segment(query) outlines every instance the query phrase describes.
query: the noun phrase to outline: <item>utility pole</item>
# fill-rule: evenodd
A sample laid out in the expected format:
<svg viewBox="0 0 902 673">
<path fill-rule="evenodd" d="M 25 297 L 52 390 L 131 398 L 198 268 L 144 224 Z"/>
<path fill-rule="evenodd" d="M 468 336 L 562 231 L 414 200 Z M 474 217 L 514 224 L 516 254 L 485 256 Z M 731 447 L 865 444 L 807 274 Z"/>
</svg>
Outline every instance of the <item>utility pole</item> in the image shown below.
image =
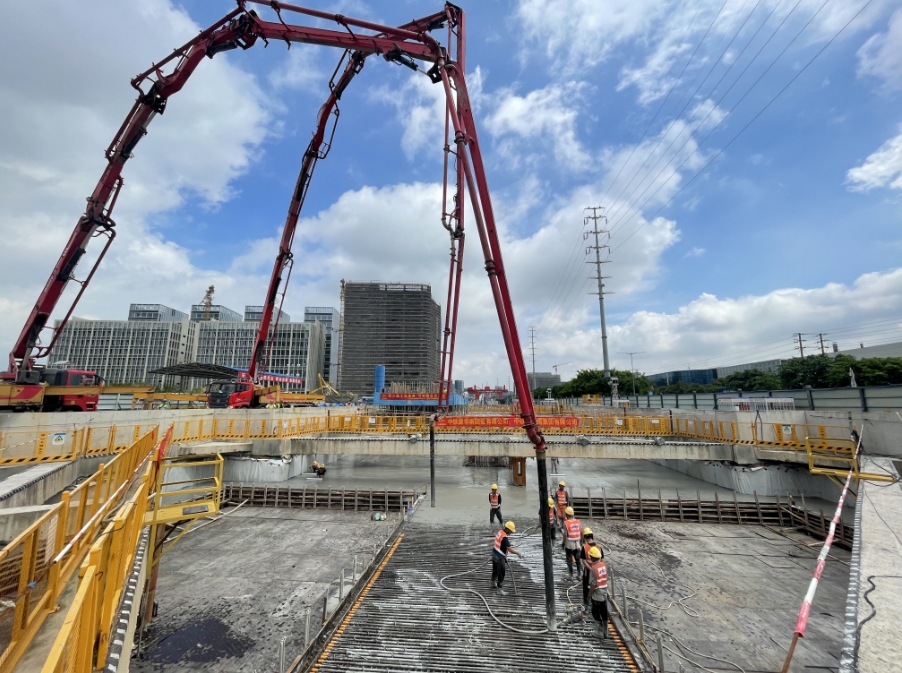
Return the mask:
<svg viewBox="0 0 902 673">
<path fill-rule="evenodd" d="M 535 327 L 531 325 L 530 329 L 530 333 L 531 343 L 530 347 L 532 358 L 532 379 L 531 388 L 536 387 L 536 380 L 535 357 Z"/>
<path fill-rule="evenodd" d="M 821 332 L 818 336 L 819 338 L 819 343 L 820 347 L 821 355 L 825 355 L 824 336 Z"/>
<path fill-rule="evenodd" d="M 630 370 L 631 374 L 633 395 L 636 396 L 635 380 L 636 374 L 633 364 L 633 359 L 634 355 L 639 354 L 643 354 L 646 352 L 622 352 L 618 354 L 626 354 L 630 356 Z"/>
<path fill-rule="evenodd" d="M 804 349 L 803 342 L 805 341 L 802 333 L 796 333 L 795 335 L 798 341 L 798 346 L 801 358 L 804 358 Z"/>
<path fill-rule="evenodd" d="M 583 211 L 592 211 L 591 215 L 584 215 L 584 227 L 592 223 L 592 229 L 584 232 L 584 240 L 588 239 L 590 234 L 594 234 L 595 245 L 587 246 L 586 251 L 587 256 L 593 248 L 595 252 L 595 262 L 586 262 L 596 266 L 596 276 L 598 291 L 603 358 L 604 374 L 606 378 L 610 378 L 611 374 L 609 361 L 604 303 L 604 295 L 609 293 L 605 293 L 603 281 L 604 277 L 601 272 L 601 264 L 610 262 L 610 260 L 601 260 L 601 250 L 605 248 L 609 252 L 610 248 L 607 243 L 610 239 L 610 232 L 605 229 L 599 229 L 599 220 L 607 224 L 607 217 L 599 212 L 603 213 L 604 207 L 587 207 Z M 602 238 L 606 244 L 601 244 Z"/>
</svg>

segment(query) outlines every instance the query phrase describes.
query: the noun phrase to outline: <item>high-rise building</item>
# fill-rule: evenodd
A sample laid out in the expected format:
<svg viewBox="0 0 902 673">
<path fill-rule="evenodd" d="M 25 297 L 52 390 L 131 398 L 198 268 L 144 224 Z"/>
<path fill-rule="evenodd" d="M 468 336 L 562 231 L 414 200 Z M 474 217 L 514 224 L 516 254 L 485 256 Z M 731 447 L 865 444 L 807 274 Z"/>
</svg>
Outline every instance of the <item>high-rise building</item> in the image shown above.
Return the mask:
<svg viewBox="0 0 902 673">
<path fill-rule="evenodd" d="M 179 378 L 148 373 L 153 370 L 173 365 L 194 362 L 221 365 L 241 370 L 247 369 L 259 322 L 243 322 L 241 314 L 222 306 L 213 306 L 209 312 L 210 320 L 205 320 L 204 305 L 192 306 L 193 319 L 186 314 L 159 304 L 131 304 L 128 321 L 70 319 L 48 357 L 48 363 L 66 362 L 68 367 L 95 371 L 108 383 L 145 383 L 162 386 L 179 383 Z M 303 384 L 281 383 L 283 390 L 306 391 L 318 387 L 317 374 L 323 370 L 326 327 L 320 323 L 293 323 L 283 312 L 272 343 L 267 372 L 303 378 Z M 200 385 L 207 381 L 181 381 L 185 386 Z M 245 315 L 253 315 L 253 307 L 246 307 Z"/>
<path fill-rule="evenodd" d="M 131 304 L 129 312 L 130 320 L 124 321 L 70 319 L 48 357 L 48 363 L 66 362 L 68 367 L 94 371 L 106 381 L 112 383 L 147 383 L 158 387 L 177 382 L 164 376 L 148 373 L 154 369 L 192 361 L 197 343 L 197 323 L 190 321 L 186 314 L 159 304 Z"/>
<path fill-rule="evenodd" d="M 549 372 L 528 372 L 527 374 L 528 382 L 530 390 L 535 390 L 539 388 L 545 389 L 554 387 L 561 384 L 561 379 L 560 375 Z"/>
<path fill-rule="evenodd" d="M 239 322 L 243 320 L 243 316 L 239 313 L 222 305 L 212 305 L 208 307 L 203 304 L 194 304 L 191 308 L 191 312 L 190 319 L 194 321 L 207 321 L 234 322 Z"/>
<path fill-rule="evenodd" d="M 318 386 L 317 374 L 323 370 L 325 327 L 318 323 L 296 323 L 286 322 L 279 324 L 272 339 L 273 331 L 270 327 L 271 348 L 265 371 L 303 378 L 303 385 L 281 384 L 284 391 L 310 391 Z M 228 322 L 207 321 L 197 323 L 198 338 L 195 361 L 202 364 L 215 364 L 241 370 L 248 369 L 258 326 L 255 322 Z"/>
<path fill-rule="evenodd" d="M 263 306 L 245 306 L 244 321 L 249 322 L 259 322 L 262 320 Z M 283 311 L 278 310 L 278 313 L 274 310 L 272 318 L 273 323 L 276 319 L 277 314 L 278 316 L 278 323 L 290 322 L 291 317 Z"/>
<path fill-rule="evenodd" d="M 441 326 L 441 308 L 432 298 L 430 285 L 420 284 L 373 282 L 342 282 L 342 324 L 339 366 L 339 389 L 360 394 L 371 394 L 374 389 L 374 372 L 376 365 L 385 365 L 385 383 L 435 384 L 439 379 Z"/>
<path fill-rule="evenodd" d="M 339 353 L 339 333 L 341 322 L 341 315 L 339 311 L 330 307 L 305 307 L 304 322 L 321 322 L 326 329 L 324 366 L 322 374 L 325 380 L 335 385 L 338 379 Z"/>
</svg>

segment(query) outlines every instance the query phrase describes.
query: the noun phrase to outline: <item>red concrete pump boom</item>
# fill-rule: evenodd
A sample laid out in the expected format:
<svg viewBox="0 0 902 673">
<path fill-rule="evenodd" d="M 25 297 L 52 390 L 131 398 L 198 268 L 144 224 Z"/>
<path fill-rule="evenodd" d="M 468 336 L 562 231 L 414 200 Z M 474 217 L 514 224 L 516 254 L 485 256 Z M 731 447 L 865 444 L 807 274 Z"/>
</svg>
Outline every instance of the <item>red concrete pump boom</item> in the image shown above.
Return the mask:
<svg viewBox="0 0 902 673">
<path fill-rule="evenodd" d="M 1 378 L 26 383 L 38 383 L 33 361 L 48 354 L 114 238 L 116 227 L 111 215 L 122 186 L 122 170 L 155 116 L 164 113 L 169 98 L 180 90 L 203 59 L 234 48 L 248 49 L 258 41 L 277 40 L 337 47 L 350 53 L 345 69 L 320 112 L 317 129 L 304 157 L 265 302 L 265 312 L 249 366 L 253 372 L 266 360 L 263 353 L 283 273 L 290 273 L 292 262 L 291 246 L 299 213 L 317 160 L 324 157 L 330 145 L 325 140 L 329 119 L 337 115 L 337 100 L 371 53 L 421 72 L 419 61 L 430 65 L 424 73 L 446 92 L 444 183 L 442 221 L 451 238 L 451 264 L 442 356 L 441 399 L 447 405 L 451 379 L 464 241 L 464 199 L 469 198 L 519 402 L 523 426 L 536 451 L 540 513 L 545 513 L 548 494 L 545 442 L 538 428 L 518 334 L 475 122 L 465 79 L 465 13 L 448 2 L 441 12 L 396 28 L 271 0 L 239 0 L 237 8 L 131 81 L 139 96 L 105 153 L 108 163 L 11 352 L 8 371 Z M 545 576 L 546 612 L 549 628 L 554 629 L 554 595 L 550 532 L 547 517 L 540 514 Z M 48 345 L 39 345 L 39 337 L 71 279 L 82 286 Z M 75 280 L 73 273 L 92 238 L 102 237 L 107 240 L 84 280 Z M 338 24 L 336 30 L 289 24 L 282 18 L 286 11 Z M 269 7 L 276 12 L 277 21 L 266 21 L 246 7 L 253 4 Z M 446 25 L 449 43 L 444 47 L 428 33 Z M 453 156 L 454 187 L 449 191 L 449 164 Z"/>
</svg>

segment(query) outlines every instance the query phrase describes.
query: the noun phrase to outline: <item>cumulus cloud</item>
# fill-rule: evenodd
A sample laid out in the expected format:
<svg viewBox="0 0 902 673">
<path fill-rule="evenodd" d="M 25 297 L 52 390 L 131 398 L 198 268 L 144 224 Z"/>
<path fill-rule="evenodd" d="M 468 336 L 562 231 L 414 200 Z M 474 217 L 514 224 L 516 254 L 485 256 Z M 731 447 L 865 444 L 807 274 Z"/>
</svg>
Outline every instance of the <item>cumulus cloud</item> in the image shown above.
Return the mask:
<svg viewBox="0 0 902 673">
<path fill-rule="evenodd" d="M 609 327 L 609 348 L 612 353 L 629 350 L 647 351 L 636 364 L 638 370 L 649 373 L 686 368 L 708 368 L 776 358 L 793 357 L 794 351 L 792 335 L 796 332 L 818 333 L 836 325 L 855 325 L 898 316 L 902 308 L 902 268 L 890 271 L 864 274 L 849 285 L 832 283 L 816 288 L 785 288 L 762 295 L 720 298 L 707 292 L 673 312 L 636 311 L 620 324 Z M 597 319 L 590 327 L 580 328 L 542 344 L 543 348 L 561 361 L 575 360 L 569 369 L 601 367 Z M 628 368 L 629 360 L 613 354 L 611 363 L 618 368 Z"/>
<path fill-rule="evenodd" d="M 900 127 L 900 134 L 886 141 L 878 150 L 867 157 L 863 164 L 848 171 L 846 183 L 852 191 L 866 192 L 878 187 L 887 187 L 891 189 L 902 189 L 902 127 Z"/>
<path fill-rule="evenodd" d="M 15 250 L 0 267 L 4 319 L 0 323 L 0 343 L 11 344 L 39 292 L 105 166 L 103 153 L 136 97 L 128 81 L 178 44 L 197 34 L 199 28 L 184 11 L 165 0 L 112 4 L 95 0 L 75 5 L 57 0 L 39 5 L 21 5 L 17 11 L 17 26 L 0 45 L 1 62 L 29 65 L 4 69 L 0 82 L 0 205 L 5 215 L 0 225 L 5 250 Z M 164 301 L 180 307 L 199 300 L 206 285 L 242 287 L 241 279 L 197 268 L 189 251 L 168 241 L 148 224 L 148 216 L 180 206 L 187 198 L 212 210 L 233 197 L 233 182 L 256 160 L 272 117 L 255 78 L 233 64 L 228 53 L 202 62 L 186 88 L 171 99 L 165 113 L 154 120 L 124 172 L 125 186 L 114 215 L 118 236 L 77 312 L 85 315 L 124 316 L 130 301 Z M 77 269 L 76 276 L 83 278 L 100 247 L 96 241 Z M 47 44 L 58 45 L 63 51 L 46 49 Z"/>
</svg>

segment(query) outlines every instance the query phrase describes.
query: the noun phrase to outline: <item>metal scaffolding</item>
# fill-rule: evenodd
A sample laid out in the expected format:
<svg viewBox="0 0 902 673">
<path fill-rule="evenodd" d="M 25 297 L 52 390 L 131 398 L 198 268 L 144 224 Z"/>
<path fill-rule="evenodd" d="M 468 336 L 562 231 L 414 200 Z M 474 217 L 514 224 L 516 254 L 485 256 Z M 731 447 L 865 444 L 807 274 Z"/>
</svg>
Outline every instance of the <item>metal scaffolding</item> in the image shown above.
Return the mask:
<svg viewBox="0 0 902 673">
<path fill-rule="evenodd" d="M 385 379 L 388 384 L 432 384 L 438 381 L 441 328 L 441 308 L 432 298 L 430 285 L 387 282 L 342 282 L 342 320 L 341 351 L 339 371 L 339 388 L 343 391 L 369 395 L 374 389 L 374 368 L 378 365 L 385 365 Z"/>
</svg>

